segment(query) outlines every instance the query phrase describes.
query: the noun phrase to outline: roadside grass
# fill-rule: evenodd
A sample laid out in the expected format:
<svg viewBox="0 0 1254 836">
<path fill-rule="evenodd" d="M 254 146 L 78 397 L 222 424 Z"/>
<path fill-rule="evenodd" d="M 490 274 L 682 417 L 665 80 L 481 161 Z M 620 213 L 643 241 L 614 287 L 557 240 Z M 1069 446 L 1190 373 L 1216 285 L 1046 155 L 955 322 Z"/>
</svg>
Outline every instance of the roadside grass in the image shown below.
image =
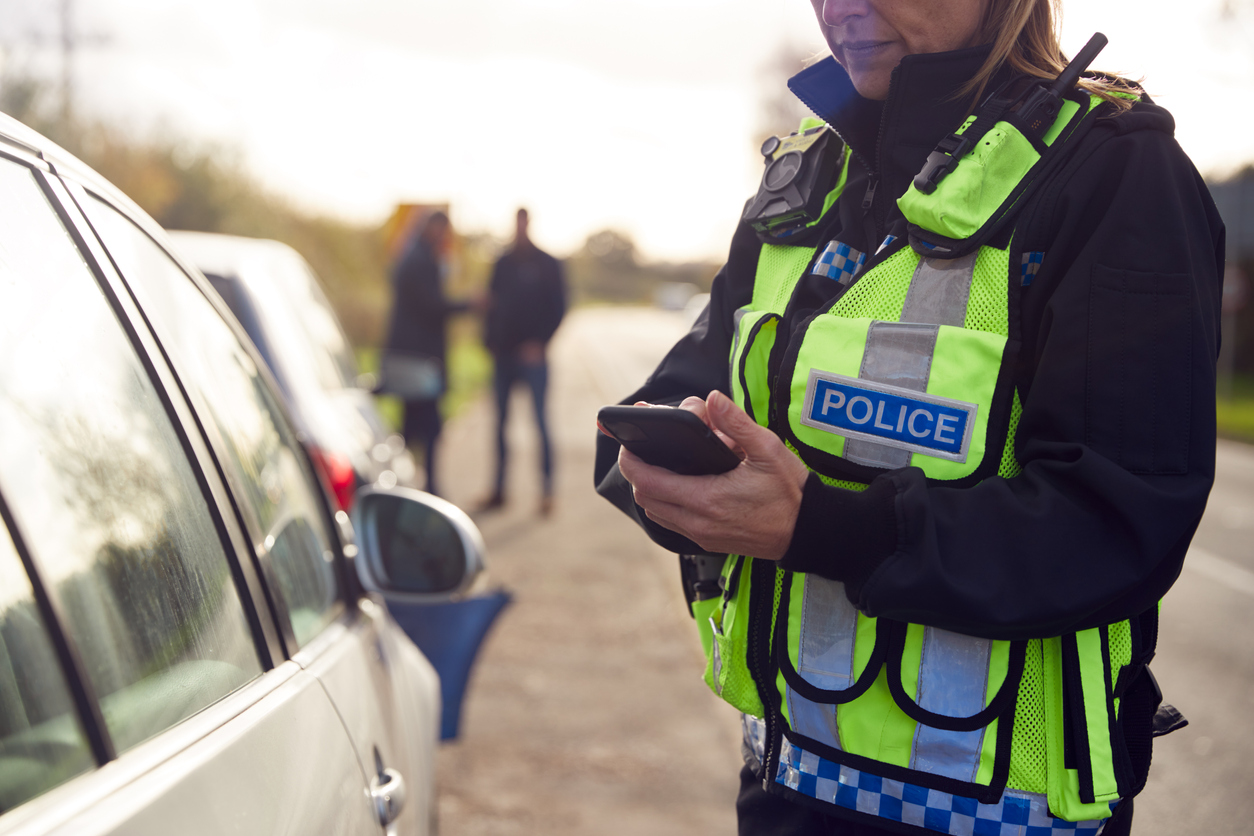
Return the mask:
<svg viewBox="0 0 1254 836">
<path fill-rule="evenodd" d="M 450 323 L 448 353 L 449 388 L 442 401 L 442 412 L 446 420 L 453 418 L 469 406 L 489 385 L 492 372 L 491 357 L 482 344 L 477 323 L 463 319 Z M 374 398 L 379 411 L 390 430 L 399 431 L 403 412 L 402 402 L 394 396 L 381 395 Z M 373 347 L 362 347 L 355 350 L 358 366 L 363 373 L 379 374 L 380 349 Z"/>
<path fill-rule="evenodd" d="M 1232 381 L 1230 398 L 1222 382 L 1220 387 L 1223 394 L 1217 400 L 1217 421 L 1219 436 L 1254 444 L 1254 378 L 1237 376 Z"/>
</svg>

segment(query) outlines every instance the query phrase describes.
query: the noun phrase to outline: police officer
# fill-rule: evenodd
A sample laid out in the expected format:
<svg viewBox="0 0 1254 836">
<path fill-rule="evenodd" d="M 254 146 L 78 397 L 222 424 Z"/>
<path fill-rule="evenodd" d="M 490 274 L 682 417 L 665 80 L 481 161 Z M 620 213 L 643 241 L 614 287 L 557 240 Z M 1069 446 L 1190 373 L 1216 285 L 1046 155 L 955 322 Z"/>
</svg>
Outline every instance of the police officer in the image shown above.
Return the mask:
<svg viewBox="0 0 1254 836">
<path fill-rule="evenodd" d="M 795 136 L 767 146 L 765 189 L 777 198 L 806 171 L 832 172 L 817 196 L 750 202 L 703 315 L 629 401 L 677 405 L 701 416 L 743 458 L 739 468 L 719 476 L 683 476 L 644 463 L 603 436 L 598 439 L 597 490 L 638 521 L 659 544 L 715 567 L 719 584 L 697 584 L 690 603 L 707 654 L 706 683 L 744 714 L 745 761 L 738 807 L 741 833 L 1126 833 L 1149 767 L 1151 736 L 1181 725 L 1147 670 L 1156 640 L 1158 602 L 1177 577 L 1213 481 L 1215 380 L 1223 227 L 1201 179 L 1173 139 L 1173 118 L 1132 85 L 1103 74 L 1066 79 L 1053 0 L 811 0 L 832 55 L 793 78 L 789 86 L 816 114 Z"/>
</svg>

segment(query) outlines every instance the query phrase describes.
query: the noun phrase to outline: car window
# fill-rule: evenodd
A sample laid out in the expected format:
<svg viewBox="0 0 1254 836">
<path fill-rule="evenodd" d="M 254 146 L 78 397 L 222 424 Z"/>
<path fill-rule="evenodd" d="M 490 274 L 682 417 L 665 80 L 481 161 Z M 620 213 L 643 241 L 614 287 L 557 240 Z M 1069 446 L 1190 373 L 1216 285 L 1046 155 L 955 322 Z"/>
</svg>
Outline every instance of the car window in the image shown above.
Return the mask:
<svg viewBox="0 0 1254 836">
<path fill-rule="evenodd" d="M 0 159 L 0 421 L 0 490 L 49 590 L 58 599 L 117 751 L 125 750 L 207 706 L 261 673 L 260 660 L 211 511 L 161 398 L 83 258 L 28 168 Z"/>
<path fill-rule="evenodd" d="M 294 376 L 313 381 L 323 390 L 332 391 L 355 386 L 357 374 L 356 362 L 342 330 L 311 269 L 299 255 L 285 247 L 267 247 L 266 257 L 247 261 L 245 279 L 256 296 L 269 327 L 268 331 L 285 365 L 293 368 Z"/>
<path fill-rule="evenodd" d="M 42 616 L 35 602 L 32 587 L 6 529 L 0 523 L 0 813 L 76 775 L 93 768 L 95 764 L 72 703 L 63 672 L 53 648 Z"/>
<path fill-rule="evenodd" d="M 268 563 L 287 608 L 297 644 L 304 645 L 338 615 L 340 610 L 330 537 L 315 490 L 319 490 L 265 380 L 228 325 L 182 269 L 148 235 L 107 204 L 92 197 L 85 209 L 123 274 L 155 320 L 154 326 L 186 385 L 198 391 L 226 446 L 226 466 L 238 499 L 243 503 L 252 538 L 261 558 Z"/>
</svg>

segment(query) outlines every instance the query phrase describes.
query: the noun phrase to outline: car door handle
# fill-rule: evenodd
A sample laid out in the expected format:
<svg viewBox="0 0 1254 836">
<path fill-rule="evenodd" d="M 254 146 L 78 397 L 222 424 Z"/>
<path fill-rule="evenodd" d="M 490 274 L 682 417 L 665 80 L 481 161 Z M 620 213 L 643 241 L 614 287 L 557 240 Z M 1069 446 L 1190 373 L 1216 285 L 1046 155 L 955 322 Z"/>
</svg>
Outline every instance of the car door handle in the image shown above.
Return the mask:
<svg viewBox="0 0 1254 836">
<path fill-rule="evenodd" d="M 375 805 L 377 815 L 382 826 L 386 827 L 396 820 L 404 806 L 406 800 L 404 779 L 398 771 L 389 768 L 381 771 L 372 781 L 370 787 L 370 793 Z"/>
</svg>

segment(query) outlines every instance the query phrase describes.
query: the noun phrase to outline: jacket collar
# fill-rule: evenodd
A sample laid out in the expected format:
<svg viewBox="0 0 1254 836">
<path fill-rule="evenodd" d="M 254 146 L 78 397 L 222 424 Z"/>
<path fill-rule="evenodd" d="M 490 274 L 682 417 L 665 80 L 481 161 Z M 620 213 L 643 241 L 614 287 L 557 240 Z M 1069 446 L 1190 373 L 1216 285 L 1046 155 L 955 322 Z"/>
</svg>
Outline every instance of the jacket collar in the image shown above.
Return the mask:
<svg viewBox="0 0 1254 836">
<path fill-rule="evenodd" d="M 988 45 L 950 52 L 907 55 L 893 71 L 888 99 L 883 102 L 869 100 L 858 94 L 845 70 L 831 56 L 805 69 L 787 82 L 794 94 L 838 133 L 869 173 L 887 188 L 894 199 L 904 192 L 912 177 L 921 169 L 928 155 L 945 135 L 956 130 L 973 109 L 970 97 L 955 97 L 956 91 L 980 69 L 992 48 Z M 1007 74 L 1004 70 L 994 78 L 990 90 L 996 88 Z"/>
</svg>

